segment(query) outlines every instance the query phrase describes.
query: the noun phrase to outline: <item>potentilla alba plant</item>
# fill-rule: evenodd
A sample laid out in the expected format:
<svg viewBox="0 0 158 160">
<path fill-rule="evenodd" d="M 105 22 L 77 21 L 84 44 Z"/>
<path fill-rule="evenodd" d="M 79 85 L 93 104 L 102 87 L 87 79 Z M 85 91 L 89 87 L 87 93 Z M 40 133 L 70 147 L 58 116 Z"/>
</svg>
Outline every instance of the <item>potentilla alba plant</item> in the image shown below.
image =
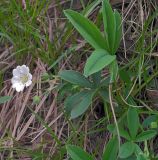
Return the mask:
<svg viewBox="0 0 158 160">
<path fill-rule="evenodd" d="M 13 78 L 11 80 L 12 84 L 12 88 L 15 88 L 17 92 L 23 91 L 24 87 L 27 87 L 31 85 L 32 83 L 32 76 L 30 72 L 29 71 L 29 67 L 25 66 L 27 65 L 21 65 L 23 66 L 18 66 L 14 69 L 13 70 Z"/>
<path fill-rule="evenodd" d="M 109 98 L 105 95 L 109 95 L 106 90 L 107 86 L 111 89 L 111 84 L 116 83 L 118 78 L 118 70 L 119 70 L 117 62 L 116 55 L 115 55 L 120 44 L 121 39 L 122 35 L 122 20 L 121 16 L 119 12 L 115 10 L 113 10 L 108 0 L 102 0 L 102 7 L 100 11 L 102 12 L 104 30 L 103 32 L 90 20 L 85 15 L 69 9 L 64 11 L 65 15 L 76 29 L 81 35 L 94 49 L 91 54 L 87 60 L 85 64 L 84 70 L 84 74 L 71 70 L 66 70 L 60 71 L 59 76 L 64 80 L 71 83 L 73 85 L 79 85 L 82 89 L 77 93 L 67 97 L 65 101 L 65 111 L 69 114 L 71 119 L 77 118 L 87 111 L 93 101 L 94 97 L 98 94 L 103 98 L 103 101 L 105 101 L 105 97 L 107 98 L 106 102 L 109 102 Z M 102 77 L 102 72 L 105 67 L 108 67 L 109 73 L 109 77 L 106 84 L 105 77 Z M 91 77 L 90 79 L 87 77 Z"/>
</svg>

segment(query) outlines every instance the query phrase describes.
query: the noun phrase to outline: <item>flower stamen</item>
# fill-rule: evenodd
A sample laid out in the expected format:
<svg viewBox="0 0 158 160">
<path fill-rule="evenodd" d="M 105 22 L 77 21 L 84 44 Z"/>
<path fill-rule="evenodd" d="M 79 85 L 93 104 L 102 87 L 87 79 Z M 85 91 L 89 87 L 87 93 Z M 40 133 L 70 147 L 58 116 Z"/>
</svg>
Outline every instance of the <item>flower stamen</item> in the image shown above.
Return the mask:
<svg viewBox="0 0 158 160">
<path fill-rule="evenodd" d="M 21 81 L 24 85 L 28 80 L 28 75 L 26 73 L 24 76 L 23 74 L 20 78 Z"/>
</svg>

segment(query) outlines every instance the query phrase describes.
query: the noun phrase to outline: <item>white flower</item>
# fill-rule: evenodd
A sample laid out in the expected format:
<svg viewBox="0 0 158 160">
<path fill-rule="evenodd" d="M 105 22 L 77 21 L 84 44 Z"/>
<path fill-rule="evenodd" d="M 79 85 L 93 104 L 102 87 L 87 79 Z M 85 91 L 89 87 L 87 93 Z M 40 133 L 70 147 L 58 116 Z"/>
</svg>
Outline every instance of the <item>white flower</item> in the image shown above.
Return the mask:
<svg viewBox="0 0 158 160">
<path fill-rule="evenodd" d="M 13 69 L 13 78 L 11 80 L 12 84 L 12 88 L 15 88 L 17 92 L 23 91 L 24 87 L 27 87 L 32 84 L 32 76 L 29 72 L 29 68 L 25 65 L 21 65 L 23 66 L 17 66 L 16 69 Z"/>
</svg>

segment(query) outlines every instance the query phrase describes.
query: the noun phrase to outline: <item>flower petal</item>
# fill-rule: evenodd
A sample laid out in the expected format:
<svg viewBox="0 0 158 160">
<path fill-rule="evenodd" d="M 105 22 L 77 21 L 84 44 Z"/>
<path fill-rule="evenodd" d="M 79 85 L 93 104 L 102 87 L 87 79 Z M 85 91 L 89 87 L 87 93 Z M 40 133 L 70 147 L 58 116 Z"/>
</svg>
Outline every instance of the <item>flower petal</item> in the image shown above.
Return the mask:
<svg viewBox="0 0 158 160">
<path fill-rule="evenodd" d="M 31 80 L 32 80 L 32 74 L 29 73 L 28 75 L 28 79 Z"/>
<path fill-rule="evenodd" d="M 14 83 L 12 86 L 12 88 L 15 88 L 17 92 L 23 91 L 24 87 L 24 85 L 20 83 Z"/>
<path fill-rule="evenodd" d="M 32 83 L 32 81 L 30 80 L 25 83 L 26 87 L 30 86 Z"/>
<path fill-rule="evenodd" d="M 21 68 L 21 66 L 17 66 L 16 69 L 17 70 L 20 72 Z"/>
<path fill-rule="evenodd" d="M 22 65 L 21 68 L 21 73 L 27 74 L 28 72 L 29 74 L 29 69 L 26 65 Z"/>
<path fill-rule="evenodd" d="M 20 76 L 20 71 L 17 69 L 13 69 L 13 76 Z"/>
<path fill-rule="evenodd" d="M 21 65 L 23 66 L 17 66 L 16 68 L 17 72 L 21 75 L 30 73 L 29 72 L 29 68 L 25 65 Z"/>
<path fill-rule="evenodd" d="M 12 78 L 11 81 L 12 84 L 17 83 L 21 82 L 20 81 L 19 77 L 16 76 Z"/>
</svg>

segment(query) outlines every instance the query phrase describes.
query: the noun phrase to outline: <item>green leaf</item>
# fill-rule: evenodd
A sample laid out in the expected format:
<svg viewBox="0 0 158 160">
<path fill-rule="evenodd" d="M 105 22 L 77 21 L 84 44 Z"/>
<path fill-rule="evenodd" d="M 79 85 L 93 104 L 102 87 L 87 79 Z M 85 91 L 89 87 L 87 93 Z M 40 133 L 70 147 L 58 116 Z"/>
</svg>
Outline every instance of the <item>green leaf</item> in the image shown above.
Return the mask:
<svg viewBox="0 0 158 160">
<path fill-rule="evenodd" d="M 149 127 L 153 122 L 158 122 L 158 115 L 150 115 L 152 116 L 148 116 L 143 122 L 142 126 L 145 128 Z"/>
<path fill-rule="evenodd" d="M 116 56 L 114 55 L 109 55 L 107 51 L 99 49 L 99 50 L 94 51 L 90 57 L 88 58 L 84 68 L 84 75 L 86 76 L 90 76 L 92 74 L 97 72 L 101 70 L 105 67 L 109 65 L 111 63 L 116 59 Z"/>
<path fill-rule="evenodd" d="M 64 70 L 59 72 L 59 76 L 63 79 L 73 84 L 75 84 L 83 87 L 92 88 L 93 86 L 93 84 L 85 77 L 80 73 L 72 70 Z"/>
<path fill-rule="evenodd" d="M 131 139 L 128 132 L 123 128 L 121 127 L 119 127 L 120 136 L 121 136 L 126 139 L 129 140 Z"/>
<path fill-rule="evenodd" d="M 70 118 L 72 119 L 76 118 L 84 113 L 88 108 L 92 102 L 92 99 L 95 93 L 95 91 L 89 91 L 83 90 L 85 91 L 82 91 L 78 93 L 75 94 L 75 95 L 68 97 L 65 101 L 65 109 L 68 114 L 70 114 Z"/>
<path fill-rule="evenodd" d="M 100 89 L 99 92 L 99 94 L 104 102 L 108 102 L 109 104 L 109 94 L 108 90 L 104 89 Z"/>
<path fill-rule="evenodd" d="M 136 142 L 140 142 L 151 139 L 152 138 L 157 135 L 157 132 L 154 130 L 147 130 L 149 131 L 144 131 L 137 136 L 136 138 Z"/>
<path fill-rule="evenodd" d="M 128 142 L 124 143 L 122 146 L 121 144 L 119 156 L 121 158 L 126 158 L 132 155 L 135 149 L 135 144 L 131 142 Z"/>
<path fill-rule="evenodd" d="M 144 156 L 146 155 L 140 154 L 142 155 L 138 155 L 136 160 L 148 160 L 150 159 Z"/>
<path fill-rule="evenodd" d="M 119 158 L 116 160 L 136 160 L 136 156 L 133 155 L 127 158 Z"/>
<path fill-rule="evenodd" d="M 118 73 L 118 65 L 116 60 L 114 61 L 110 64 L 110 83 L 114 83 L 112 82 L 116 81 Z"/>
<path fill-rule="evenodd" d="M 12 96 L 2 96 L 4 97 L 0 97 L 0 104 L 2 104 L 9 101 L 10 99 L 11 101 Z"/>
<path fill-rule="evenodd" d="M 107 1 L 109 0 L 103 0 L 103 6 L 102 4 L 103 8 L 102 10 L 103 14 L 104 30 L 106 36 L 106 40 L 107 38 L 108 40 L 109 47 L 111 54 L 115 54 L 114 46 L 115 40 L 116 26 L 115 17 L 113 11 L 109 2 Z"/>
<path fill-rule="evenodd" d="M 93 83 L 94 83 L 96 87 L 99 87 L 101 80 L 101 71 L 100 71 L 98 72 L 97 72 L 91 75 Z"/>
<path fill-rule="evenodd" d="M 87 8 L 84 8 L 83 12 L 82 12 L 85 16 L 86 17 L 92 14 L 94 10 L 101 2 L 101 0 L 94 0 L 96 1 L 91 1 L 93 2 L 89 4 L 85 7 Z"/>
<path fill-rule="evenodd" d="M 128 132 L 120 125 L 119 126 L 119 130 L 120 136 L 128 140 L 132 140 L 131 139 Z M 116 128 L 114 124 L 109 124 L 107 127 L 107 128 L 109 131 L 110 132 L 114 134 L 117 134 Z"/>
<path fill-rule="evenodd" d="M 127 117 L 128 127 L 130 134 L 133 139 L 135 139 L 136 136 L 138 131 L 139 125 L 139 117 L 137 111 L 137 109 L 132 107 L 131 106 L 128 110 Z"/>
<path fill-rule="evenodd" d="M 143 152 L 140 147 L 136 144 L 135 145 L 135 154 L 138 155 L 143 154 Z"/>
<path fill-rule="evenodd" d="M 108 131 L 114 134 L 116 133 L 116 129 L 114 124 L 111 124 L 107 125 L 107 127 Z"/>
<path fill-rule="evenodd" d="M 106 146 L 105 151 L 104 151 L 102 160 L 116 160 L 117 158 L 118 149 L 119 145 L 118 146 L 118 141 L 117 137 L 113 137 L 115 138 L 110 139 L 107 145 Z"/>
<path fill-rule="evenodd" d="M 68 153 L 73 160 L 94 160 L 91 155 L 90 155 L 81 148 L 77 146 L 73 145 L 66 145 L 66 148 Z"/>
<path fill-rule="evenodd" d="M 90 44 L 96 49 L 107 49 L 108 51 L 107 43 L 99 30 L 96 25 L 82 15 L 74 11 L 70 10 L 65 10 L 64 12 L 66 16 L 77 30 L 89 44 Z"/>
<path fill-rule="evenodd" d="M 120 44 L 121 39 L 122 35 L 122 28 L 121 21 L 121 17 L 118 11 L 115 10 L 114 15 L 115 16 L 116 30 L 115 41 L 114 48 L 114 52 L 115 54 Z"/>
<path fill-rule="evenodd" d="M 125 69 L 121 69 L 120 71 L 119 69 L 119 75 L 122 80 L 127 84 L 131 84 L 131 80 L 129 74 L 130 76 L 130 72 L 126 71 Z"/>
</svg>

